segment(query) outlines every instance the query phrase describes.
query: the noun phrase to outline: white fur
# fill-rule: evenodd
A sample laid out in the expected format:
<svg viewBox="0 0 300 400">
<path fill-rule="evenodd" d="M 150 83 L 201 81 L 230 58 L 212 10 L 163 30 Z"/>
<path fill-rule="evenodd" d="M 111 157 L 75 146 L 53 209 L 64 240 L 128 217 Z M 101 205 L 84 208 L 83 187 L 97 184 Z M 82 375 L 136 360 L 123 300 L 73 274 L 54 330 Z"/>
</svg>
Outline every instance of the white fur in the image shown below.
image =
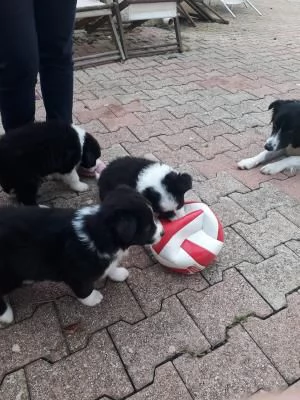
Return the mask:
<svg viewBox="0 0 300 400">
<path fill-rule="evenodd" d="M 87 297 L 82 299 L 80 298 L 77 299 L 84 305 L 92 307 L 98 304 L 102 301 L 103 297 L 103 296 L 99 291 L 94 289 L 91 294 Z"/>
<path fill-rule="evenodd" d="M 72 124 L 72 128 L 76 131 L 80 144 L 81 148 L 81 154 L 83 150 L 83 147 L 85 139 L 86 133 L 84 129 L 76 125 Z"/>
<path fill-rule="evenodd" d="M 80 181 L 76 168 L 74 168 L 69 174 L 65 174 L 61 175 L 61 179 L 72 189 L 75 191 L 80 192 L 88 191 L 89 187 L 86 183 Z"/>
<path fill-rule="evenodd" d="M 295 171 L 300 170 L 300 157 L 298 156 L 290 156 L 274 163 L 265 165 L 265 166 L 260 169 L 263 174 L 267 174 L 271 175 L 276 174 L 285 170 L 290 170 L 291 173 L 295 173 Z"/>
<path fill-rule="evenodd" d="M 96 246 L 87 233 L 84 228 L 84 220 L 86 216 L 92 215 L 96 214 L 99 210 L 101 206 L 95 205 L 91 206 L 85 207 L 77 211 L 74 218 L 72 222 L 73 227 L 80 241 L 84 243 L 92 250 L 96 250 Z"/>
<path fill-rule="evenodd" d="M 137 191 L 141 193 L 147 188 L 151 187 L 161 195 L 160 206 L 162 210 L 166 212 L 175 210 L 177 206 L 177 202 L 173 197 L 166 189 L 166 188 L 162 183 L 162 181 L 166 175 L 175 170 L 168 165 L 157 163 L 151 165 L 144 168 L 141 172 L 138 177 L 137 186 Z"/>
<path fill-rule="evenodd" d="M 111 280 L 118 282 L 122 282 L 126 280 L 127 279 L 129 275 L 129 271 L 126 268 L 122 267 L 115 267 L 111 269 L 110 270 L 108 276 Z"/>
<path fill-rule="evenodd" d="M 12 309 L 10 305 L 8 304 L 7 303 L 7 308 L 5 312 L 0 317 L 0 322 L 2 323 L 9 324 L 13 322 L 14 318 Z"/>
<path fill-rule="evenodd" d="M 103 277 L 109 277 L 111 280 L 120 282 L 126 280 L 129 274 L 128 270 L 122 267 L 119 267 L 120 262 L 126 253 L 126 251 L 120 250 L 119 250 L 116 255 L 115 259 L 114 259 L 106 270 Z"/>
<path fill-rule="evenodd" d="M 238 168 L 243 169 L 251 169 L 257 166 L 262 163 L 270 161 L 284 154 L 286 152 L 283 150 L 273 151 L 269 151 L 265 150 L 253 157 L 241 160 L 238 164 Z"/>
<path fill-rule="evenodd" d="M 279 135 L 280 137 L 280 130 L 275 134 L 271 135 L 266 141 L 266 145 L 271 145 L 272 151 L 276 151 L 278 147 L 280 140 Z"/>
<path fill-rule="evenodd" d="M 154 244 L 160 241 L 163 233 L 164 231 L 163 227 L 160 221 L 157 220 L 155 223 L 156 227 L 156 229 L 153 239 Z"/>
</svg>

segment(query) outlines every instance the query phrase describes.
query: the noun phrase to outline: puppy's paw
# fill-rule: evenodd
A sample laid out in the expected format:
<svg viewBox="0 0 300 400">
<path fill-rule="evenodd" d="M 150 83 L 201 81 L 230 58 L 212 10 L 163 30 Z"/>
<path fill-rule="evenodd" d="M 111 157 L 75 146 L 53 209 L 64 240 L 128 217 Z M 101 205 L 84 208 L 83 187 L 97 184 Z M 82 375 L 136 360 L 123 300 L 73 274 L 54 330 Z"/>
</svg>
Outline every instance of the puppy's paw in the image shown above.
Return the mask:
<svg viewBox="0 0 300 400">
<path fill-rule="evenodd" d="M 239 169 L 246 169 L 248 170 L 253 168 L 257 166 L 257 163 L 255 157 L 251 157 L 253 158 L 249 158 L 241 160 L 237 165 Z"/>
<path fill-rule="evenodd" d="M 101 302 L 103 298 L 103 295 L 97 290 L 93 290 L 91 294 L 87 297 L 83 299 L 79 298 L 77 299 L 84 305 L 92 307 L 95 306 Z"/>
<path fill-rule="evenodd" d="M 83 182 L 79 182 L 75 184 L 72 187 L 73 190 L 79 192 L 84 192 L 89 190 L 89 188 L 88 184 L 87 184 Z"/>
<path fill-rule="evenodd" d="M 128 277 L 129 276 L 129 272 L 126 268 L 120 267 L 113 269 L 108 275 L 110 279 L 117 282 L 121 282 L 125 281 Z"/>
<path fill-rule="evenodd" d="M 283 170 L 281 166 L 275 163 L 273 164 L 268 164 L 263 167 L 260 169 L 261 173 L 268 175 L 273 175 L 278 173 L 282 171 Z"/>
<path fill-rule="evenodd" d="M 7 304 L 7 308 L 5 312 L 1 315 L 0 316 L 0 323 L 7 324 L 9 324 L 13 322 L 14 318 L 13 312 L 11 306 Z"/>
<path fill-rule="evenodd" d="M 45 205 L 39 204 L 38 207 L 43 208 L 50 208 L 50 207 Z"/>
</svg>

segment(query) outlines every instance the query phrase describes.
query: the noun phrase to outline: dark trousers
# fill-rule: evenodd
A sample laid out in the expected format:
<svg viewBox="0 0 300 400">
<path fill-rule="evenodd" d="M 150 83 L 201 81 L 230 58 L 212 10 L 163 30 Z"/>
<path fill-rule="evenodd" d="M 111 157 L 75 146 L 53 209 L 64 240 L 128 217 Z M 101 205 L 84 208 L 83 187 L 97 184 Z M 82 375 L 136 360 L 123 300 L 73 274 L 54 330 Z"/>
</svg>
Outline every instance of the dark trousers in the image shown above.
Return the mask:
<svg viewBox="0 0 300 400">
<path fill-rule="evenodd" d="M 46 111 L 47 119 L 58 119 L 68 122 L 72 122 L 73 82 L 72 38 L 76 6 L 76 0 L 0 0 L 0 109 L 4 131 L 24 125 L 29 122 L 34 121 L 35 111 L 35 88 L 38 72 L 40 75 L 41 88 Z"/>
</svg>

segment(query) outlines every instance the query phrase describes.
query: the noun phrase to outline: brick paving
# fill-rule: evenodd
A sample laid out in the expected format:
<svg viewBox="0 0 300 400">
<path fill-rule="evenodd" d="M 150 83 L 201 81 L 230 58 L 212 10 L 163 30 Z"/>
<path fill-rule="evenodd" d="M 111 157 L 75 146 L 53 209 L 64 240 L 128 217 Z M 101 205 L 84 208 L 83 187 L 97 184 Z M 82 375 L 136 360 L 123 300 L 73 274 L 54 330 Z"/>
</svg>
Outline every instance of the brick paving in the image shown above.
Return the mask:
<svg viewBox="0 0 300 400">
<path fill-rule="evenodd" d="M 188 197 L 201 199 L 217 212 L 225 227 L 225 246 L 215 264 L 201 274 L 188 277 L 169 273 L 141 248 L 133 247 L 123 264 L 131 270 L 127 283 L 98 282 L 105 295 L 102 303 L 91 310 L 80 305 L 65 286 L 46 283 L 20 288 L 9 297 L 17 318 L 13 325 L 0 329 L 0 400 L 241 400 L 264 390 L 296 388 L 300 381 L 300 296 L 300 186 L 299 173 L 295 176 L 284 173 L 273 176 L 262 175 L 259 170 L 238 171 L 235 162 L 259 151 L 269 131 L 268 103 L 277 98 L 300 98 L 300 0 L 262 0 L 256 2 L 264 15 L 260 18 L 249 8 L 235 6 L 237 19 L 232 21 L 222 8 L 218 8 L 230 21 L 229 25 L 199 23 L 196 28 L 182 27 L 186 51 L 182 54 L 172 54 L 130 60 L 123 64 L 116 63 L 75 72 L 74 119 L 97 137 L 103 149 L 103 158 L 106 162 L 125 154 L 145 156 L 163 161 L 194 174 L 194 187 Z M 58 182 L 46 182 L 41 191 L 41 203 L 63 207 L 94 204 L 97 200 L 97 189 L 94 182 L 90 181 L 90 192 L 79 195 L 71 192 Z M 172 35 L 168 31 L 150 27 L 136 31 L 142 42 Z M 37 118 L 44 118 L 43 102 L 37 99 Z M 76 52 L 81 55 L 89 46 L 77 43 Z M 12 201 L 1 192 L 2 205 Z"/>
</svg>

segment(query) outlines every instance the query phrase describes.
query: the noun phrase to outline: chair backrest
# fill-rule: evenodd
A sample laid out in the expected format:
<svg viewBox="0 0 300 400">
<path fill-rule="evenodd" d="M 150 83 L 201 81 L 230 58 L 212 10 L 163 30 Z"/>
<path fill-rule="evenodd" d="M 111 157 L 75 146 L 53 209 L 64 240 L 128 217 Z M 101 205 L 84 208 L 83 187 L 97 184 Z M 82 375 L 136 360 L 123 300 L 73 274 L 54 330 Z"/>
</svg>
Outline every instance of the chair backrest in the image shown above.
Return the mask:
<svg viewBox="0 0 300 400">
<path fill-rule="evenodd" d="M 177 14 L 177 4 L 176 0 L 123 0 L 120 4 L 122 19 L 124 21 L 146 20 L 153 19 L 174 18 Z"/>
</svg>

